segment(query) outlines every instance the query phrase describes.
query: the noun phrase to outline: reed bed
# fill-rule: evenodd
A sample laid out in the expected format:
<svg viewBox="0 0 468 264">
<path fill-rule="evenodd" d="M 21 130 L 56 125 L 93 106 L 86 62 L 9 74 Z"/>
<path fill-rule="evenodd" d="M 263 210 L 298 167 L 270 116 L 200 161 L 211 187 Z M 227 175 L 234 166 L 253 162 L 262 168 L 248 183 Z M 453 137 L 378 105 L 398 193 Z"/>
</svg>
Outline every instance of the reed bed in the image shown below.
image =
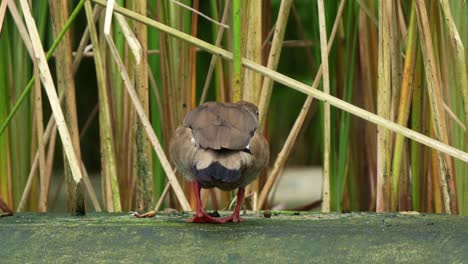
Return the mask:
<svg viewBox="0 0 468 264">
<path fill-rule="evenodd" d="M 300 207 L 325 211 L 416 211 L 468 215 L 468 67 L 464 48 L 468 43 L 468 5 L 463 1 L 369 1 L 312 1 L 270 0 L 266 1 L 132 0 L 29 1 L 25 0 L 5 0 L 0 3 L 0 195 L 1 211 L 56 211 L 56 199 L 65 199 L 70 214 L 83 214 L 87 211 L 117 212 L 159 210 L 166 207 L 189 211 L 194 207 L 194 196 L 187 182 L 174 170 L 167 153 L 170 137 L 187 112 L 205 101 L 251 101 L 259 105 L 261 129 L 269 139 L 271 148 L 270 167 L 247 190 L 246 208 L 256 210 L 272 208 L 271 193 L 287 165 L 323 167 L 322 201 Z M 203 201 L 215 210 L 228 208 L 233 198 L 232 194 L 210 190 L 203 193 Z M 67 198 L 56 198 L 64 190 Z"/>
</svg>

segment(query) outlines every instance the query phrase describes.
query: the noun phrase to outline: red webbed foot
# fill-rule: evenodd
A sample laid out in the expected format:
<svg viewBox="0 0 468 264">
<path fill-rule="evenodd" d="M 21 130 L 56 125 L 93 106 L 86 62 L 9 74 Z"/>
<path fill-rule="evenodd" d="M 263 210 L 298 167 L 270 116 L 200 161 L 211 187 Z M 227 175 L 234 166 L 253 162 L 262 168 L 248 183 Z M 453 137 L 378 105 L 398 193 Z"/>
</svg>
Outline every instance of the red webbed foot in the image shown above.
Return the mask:
<svg viewBox="0 0 468 264">
<path fill-rule="evenodd" d="M 224 224 L 226 222 L 231 222 L 236 223 L 245 221 L 245 219 L 240 217 L 239 215 L 232 214 L 231 216 L 227 217 L 220 218 L 221 222 L 222 220 Z"/>
<path fill-rule="evenodd" d="M 201 214 L 197 213 L 194 217 L 186 220 L 187 223 L 212 223 L 221 224 L 225 222 L 221 220 L 223 219 L 221 218 L 216 218 L 204 213 Z"/>
</svg>

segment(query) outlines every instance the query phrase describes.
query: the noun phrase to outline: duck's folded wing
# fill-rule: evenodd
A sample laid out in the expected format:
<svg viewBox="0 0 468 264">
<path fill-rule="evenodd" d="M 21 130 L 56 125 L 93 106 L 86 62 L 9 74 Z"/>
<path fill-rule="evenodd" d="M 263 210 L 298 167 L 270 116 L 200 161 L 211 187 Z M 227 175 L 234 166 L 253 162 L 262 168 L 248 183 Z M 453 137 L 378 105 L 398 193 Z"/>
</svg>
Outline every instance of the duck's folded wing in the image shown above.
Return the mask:
<svg viewBox="0 0 468 264">
<path fill-rule="evenodd" d="M 191 172 L 192 168 L 194 164 L 194 159 L 197 149 L 195 145 L 191 142 L 191 133 L 190 128 L 183 126 L 179 126 L 174 133 L 171 139 L 169 149 L 170 155 L 177 169 L 189 180 L 193 180 L 193 176 Z"/>
<path fill-rule="evenodd" d="M 251 155 L 242 155 L 245 157 L 245 161 L 243 161 L 243 174 L 244 174 L 242 186 L 245 186 L 257 178 L 262 171 L 267 165 L 269 160 L 269 145 L 267 141 L 261 133 L 257 131 L 254 135 L 251 141 L 250 147 Z"/>
<path fill-rule="evenodd" d="M 258 127 L 258 122 L 255 116 L 240 105 L 227 103 L 227 104 L 211 102 L 202 105 L 191 111 L 184 120 L 184 125 L 191 128 L 193 137 L 197 145 L 205 149 L 222 149 L 241 150 L 246 148 L 249 144 L 251 138 Z"/>
</svg>

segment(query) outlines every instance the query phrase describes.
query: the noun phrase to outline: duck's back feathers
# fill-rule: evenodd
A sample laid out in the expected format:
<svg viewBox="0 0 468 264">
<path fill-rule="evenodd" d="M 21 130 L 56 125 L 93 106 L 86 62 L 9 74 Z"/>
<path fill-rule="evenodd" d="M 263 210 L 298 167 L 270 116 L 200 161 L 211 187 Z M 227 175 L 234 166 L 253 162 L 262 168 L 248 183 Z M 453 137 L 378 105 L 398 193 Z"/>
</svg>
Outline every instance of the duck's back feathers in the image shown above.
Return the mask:
<svg viewBox="0 0 468 264">
<path fill-rule="evenodd" d="M 188 113 L 184 120 L 184 125 L 191 128 L 192 132 L 193 138 L 198 146 L 204 149 L 212 149 L 217 150 L 221 149 L 240 150 L 245 149 L 248 145 L 251 138 L 258 127 L 258 120 L 254 112 L 249 108 L 242 104 L 209 102 L 200 106 Z"/>
</svg>

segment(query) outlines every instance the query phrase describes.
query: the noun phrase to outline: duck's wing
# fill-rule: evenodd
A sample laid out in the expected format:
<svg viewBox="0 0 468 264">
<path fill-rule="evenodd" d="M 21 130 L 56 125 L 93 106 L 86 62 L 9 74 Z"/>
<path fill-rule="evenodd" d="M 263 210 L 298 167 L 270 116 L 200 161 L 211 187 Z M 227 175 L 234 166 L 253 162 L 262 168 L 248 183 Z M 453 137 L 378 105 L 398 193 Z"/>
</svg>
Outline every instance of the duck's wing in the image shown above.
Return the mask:
<svg viewBox="0 0 468 264">
<path fill-rule="evenodd" d="M 243 175 L 242 182 L 240 186 L 244 187 L 250 183 L 257 178 L 262 171 L 267 165 L 269 160 L 269 146 L 268 142 L 265 138 L 261 133 L 262 132 L 257 131 L 252 138 L 250 142 L 250 155 L 242 152 L 242 165 Z"/>
<path fill-rule="evenodd" d="M 212 149 L 217 150 L 221 149 L 242 150 L 246 148 L 249 144 L 250 140 L 258 127 L 258 120 L 256 116 L 241 105 L 230 103 L 225 103 L 209 102 L 198 107 L 188 113 L 184 120 L 184 125 L 191 129 L 193 138 L 198 146 L 205 149 Z"/>
<path fill-rule="evenodd" d="M 169 149 L 170 155 L 176 167 L 184 176 L 187 180 L 191 181 L 193 180 L 192 169 L 194 162 L 195 155 L 198 149 L 191 141 L 192 136 L 189 128 L 182 125 L 175 130 L 171 139 Z"/>
</svg>

